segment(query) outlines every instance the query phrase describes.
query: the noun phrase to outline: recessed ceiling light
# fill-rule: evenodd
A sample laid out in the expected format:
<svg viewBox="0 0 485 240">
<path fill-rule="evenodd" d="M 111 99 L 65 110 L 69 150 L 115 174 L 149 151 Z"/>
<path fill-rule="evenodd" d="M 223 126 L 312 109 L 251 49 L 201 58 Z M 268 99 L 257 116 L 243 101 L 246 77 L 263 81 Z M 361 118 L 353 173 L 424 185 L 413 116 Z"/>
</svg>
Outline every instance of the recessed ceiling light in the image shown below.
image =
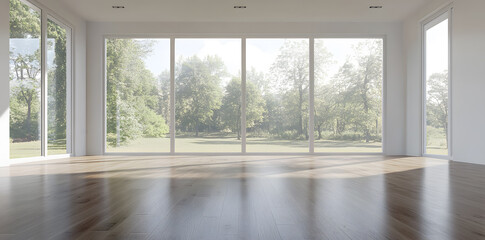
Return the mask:
<svg viewBox="0 0 485 240">
<path fill-rule="evenodd" d="M 368 8 L 373 9 L 381 9 L 384 7 L 382 6 L 371 6 Z"/>
<path fill-rule="evenodd" d="M 112 6 L 113 9 L 123 9 L 126 7 L 124 6 Z"/>
<path fill-rule="evenodd" d="M 235 9 L 245 9 L 248 7 L 246 6 L 234 6 Z"/>
</svg>

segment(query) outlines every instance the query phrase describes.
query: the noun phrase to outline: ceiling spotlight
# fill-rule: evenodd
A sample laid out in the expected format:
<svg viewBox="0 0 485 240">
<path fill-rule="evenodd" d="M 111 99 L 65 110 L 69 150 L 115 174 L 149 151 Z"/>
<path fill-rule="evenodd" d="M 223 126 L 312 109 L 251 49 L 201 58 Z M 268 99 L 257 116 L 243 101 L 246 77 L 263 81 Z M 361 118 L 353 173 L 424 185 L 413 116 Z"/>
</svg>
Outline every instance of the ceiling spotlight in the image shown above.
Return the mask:
<svg viewBox="0 0 485 240">
<path fill-rule="evenodd" d="M 113 9 L 123 9 L 126 7 L 124 6 L 112 6 Z"/>
<path fill-rule="evenodd" d="M 234 6 L 235 9 L 245 9 L 248 7 L 246 6 Z"/>
<path fill-rule="evenodd" d="M 368 8 L 373 9 L 381 9 L 384 7 L 382 6 L 371 6 Z"/>
</svg>

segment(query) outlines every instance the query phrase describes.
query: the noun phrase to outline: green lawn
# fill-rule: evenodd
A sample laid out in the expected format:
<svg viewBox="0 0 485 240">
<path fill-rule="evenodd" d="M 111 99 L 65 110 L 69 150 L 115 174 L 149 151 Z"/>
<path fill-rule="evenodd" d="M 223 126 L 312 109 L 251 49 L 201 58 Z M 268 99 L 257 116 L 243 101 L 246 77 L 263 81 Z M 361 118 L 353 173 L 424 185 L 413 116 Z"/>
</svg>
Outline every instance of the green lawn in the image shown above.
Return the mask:
<svg viewBox="0 0 485 240">
<path fill-rule="evenodd" d="M 427 140 L 426 153 L 430 154 L 439 155 L 448 155 L 447 141 L 447 137 L 444 129 L 442 128 L 436 128 L 429 126 L 427 126 Z"/>
<path fill-rule="evenodd" d="M 241 152 L 241 142 L 234 137 L 202 137 L 198 138 L 192 137 L 180 137 L 176 139 L 176 152 Z M 308 152 L 308 141 L 277 140 L 262 138 L 247 138 L 247 152 L 299 152 L 303 153 Z M 369 143 L 345 141 L 327 141 L 319 140 L 315 142 L 315 152 L 353 152 L 374 153 L 382 152 L 381 143 Z M 170 152 L 170 138 L 164 138 L 156 139 L 152 138 L 140 138 L 126 145 L 117 148 L 108 146 L 106 152 Z"/>
<path fill-rule="evenodd" d="M 234 137 L 209 137 L 191 138 L 187 137 L 181 138 L 176 138 L 176 152 L 202 152 L 206 153 L 215 152 L 213 153 L 221 152 L 236 153 L 241 152 L 241 142 Z M 288 152 L 303 153 L 308 152 L 308 141 L 277 140 L 262 138 L 247 138 L 247 152 L 261 153 L 262 152 Z M 369 143 L 345 141 L 337 141 L 317 140 L 315 143 L 315 152 L 351 152 L 374 153 L 382 152 L 381 143 Z M 116 152 L 120 153 L 137 152 L 170 152 L 170 138 L 164 138 L 159 139 L 151 138 L 140 138 L 126 145 L 117 148 L 108 146 L 106 152 Z M 40 156 L 41 152 L 41 148 L 40 141 L 33 141 L 35 142 L 10 143 L 10 155 L 12 159 L 18 158 L 35 157 Z M 49 144 L 48 153 L 51 155 L 66 154 L 65 145 L 61 144 Z"/>
<path fill-rule="evenodd" d="M 13 159 L 20 158 L 37 157 L 41 156 L 41 141 L 32 141 L 32 142 L 10 143 L 10 158 Z M 61 143 L 50 143 L 48 146 L 48 154 L 53 155 L 66 154 L 66 147 L 65 142 Z"/>
</svg>

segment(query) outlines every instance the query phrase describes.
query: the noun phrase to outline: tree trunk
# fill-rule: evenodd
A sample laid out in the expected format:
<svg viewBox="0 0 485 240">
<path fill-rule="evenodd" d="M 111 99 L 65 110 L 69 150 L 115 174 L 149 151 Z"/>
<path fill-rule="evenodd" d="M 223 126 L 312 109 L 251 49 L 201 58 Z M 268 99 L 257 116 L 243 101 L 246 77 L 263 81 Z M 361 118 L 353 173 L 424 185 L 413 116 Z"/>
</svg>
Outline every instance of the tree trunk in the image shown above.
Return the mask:
<svg viewBox="0 0 485 240">
<path fill-rule="evenodd" d="M 378 120 L 378 119 L 376 119 L 376 135 L 379 135 Z"/>
<path fill-rule="evenodd" d="M 29 139 L 27 140 L 34 140 L 33 137 L 34 136 L 30 136 L 31 130 L 31 104 L 32 106 L 31 101 L 26 101 L 27 105 L 27 116 L 25 124 L 26 129 L 29 134 L 27 135 Z"/>
<path fill-rule="evenodd" d="M 199 123 L 197 120 L 195 123 L 195 127 L 196 135 L 194 136 L 198 137 L 199 135 L 199 128 L 198 127 Z"/>
<path fill-rule="evenodd" d="M 364 126 L 365 140 L 367 144 L 370 140 L 370 127 L 368 123 L 367 123 L 370 119 L 368 121 L 369 115 L 368 116 L 369 108 L 369 102 L 367 94 L 368 92 L 369 77 L 367 73 L 369 66 L 367 66 L 365 78 L 364 79 L 362 96 L 363 100 L 364 111 L 365 115 L 365 121 Z"/>
<path fill-rule="evenodd" d="M 318 135 L 318 140 L 321 140 L 322 138 L 322 134 L 321 125 L 320 123 L 317 127 Z"/>
<path fill-rule="evenodd" d="M 303 133 L 303 118 L 302 114 L 303 110 L 303 91 L 301 86 L 300 85 L 299 92 L 299 110 L 298 114 L 299 120 L 299 125 L 297 131 L 298 129 L 298 135 L 304 134 Z"/>
<path fill-rule="evenodd" d="M 117 137 L 116 142 L 116 147 L 120 147 L 121 143 L 121 129 L 120 112 L 120 100 L 121 102 L 119 95 L 119 89 L 117 85 L 117 94 L 116 111 L 116 133 Z"/>
</svg>

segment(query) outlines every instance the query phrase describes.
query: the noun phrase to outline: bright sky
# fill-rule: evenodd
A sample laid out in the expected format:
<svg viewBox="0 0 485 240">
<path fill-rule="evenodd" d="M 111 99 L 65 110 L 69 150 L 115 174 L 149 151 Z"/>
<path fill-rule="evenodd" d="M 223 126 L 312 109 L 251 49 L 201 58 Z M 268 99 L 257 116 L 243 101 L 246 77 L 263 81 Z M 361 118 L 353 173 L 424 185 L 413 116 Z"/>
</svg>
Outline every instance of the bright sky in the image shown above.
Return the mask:
<svg viewBox="0 0 485 240">
<path fill-rule="evenodd" d="M 444 21 L 433 27 L 426 32 L 426 77 L 429 78 L 432 74 L 437 73 L 441 73 L 448 69 L 448 20 L 444 20 Z"/>
<path fill-rule="evenodd" d="M 28 55 L 35 54 L 35 53 L 40 47 L 40 39 L 24 38 L 11 38 L 9 42 L 10 46 L 9 50 L 14 53 L 14 55 L 20 54 L 25 55 L 30 54 Z M 47 57 L 49 62 L 48 63 L 49 66 L 53 65 L 53 61 L 55 60 L 55 39 L 48 39 L 49 44 L 53 44 L 51 45 L 53 46 L 48 48 Z"/>
<path fill-rule="evenodd" d="M 176 39 L 175 46 L 175 52 L 177 61 L 181 58 L 187 58 L 196 55 L 202 59 L 208 56 L 212 56 L 216 55 L 220 57 L 225 64 L 229 73 L 236 76 L 240 73 L 241 65 L 241 39 Z"/>
<path fill-rule="evenodd" d="M 224 62 L 230 74 L 235 75 L 239 74 L 241 67 L 241 43 L 240 39 L 176 39 L 176 60 L 196 55 L 202 58 L 209 55 L 218 55 Z M 285 40 L 302 40 L 300 39 L 247 39 L 247 69 L 255 68 L 257 71 L 268 72 L 272 64 L 278 55 L 280 47 L 283 45 Z M 348 56 L 352 54 L 352 46 L 364 39 L 347 39 L 330 38 L 326 39 L 317 39 L 314 41 L 322 41 L 327 50 L 332 54 L 334 63 L 330 67 L 328 76 L 333 76 L 346 60 Z M 164 71 L 170 69 L 170 43 L 169 39 L 154 39 L 154 52 L 145 59 L 146 66 L 157 76 Z"/>
</svg>

